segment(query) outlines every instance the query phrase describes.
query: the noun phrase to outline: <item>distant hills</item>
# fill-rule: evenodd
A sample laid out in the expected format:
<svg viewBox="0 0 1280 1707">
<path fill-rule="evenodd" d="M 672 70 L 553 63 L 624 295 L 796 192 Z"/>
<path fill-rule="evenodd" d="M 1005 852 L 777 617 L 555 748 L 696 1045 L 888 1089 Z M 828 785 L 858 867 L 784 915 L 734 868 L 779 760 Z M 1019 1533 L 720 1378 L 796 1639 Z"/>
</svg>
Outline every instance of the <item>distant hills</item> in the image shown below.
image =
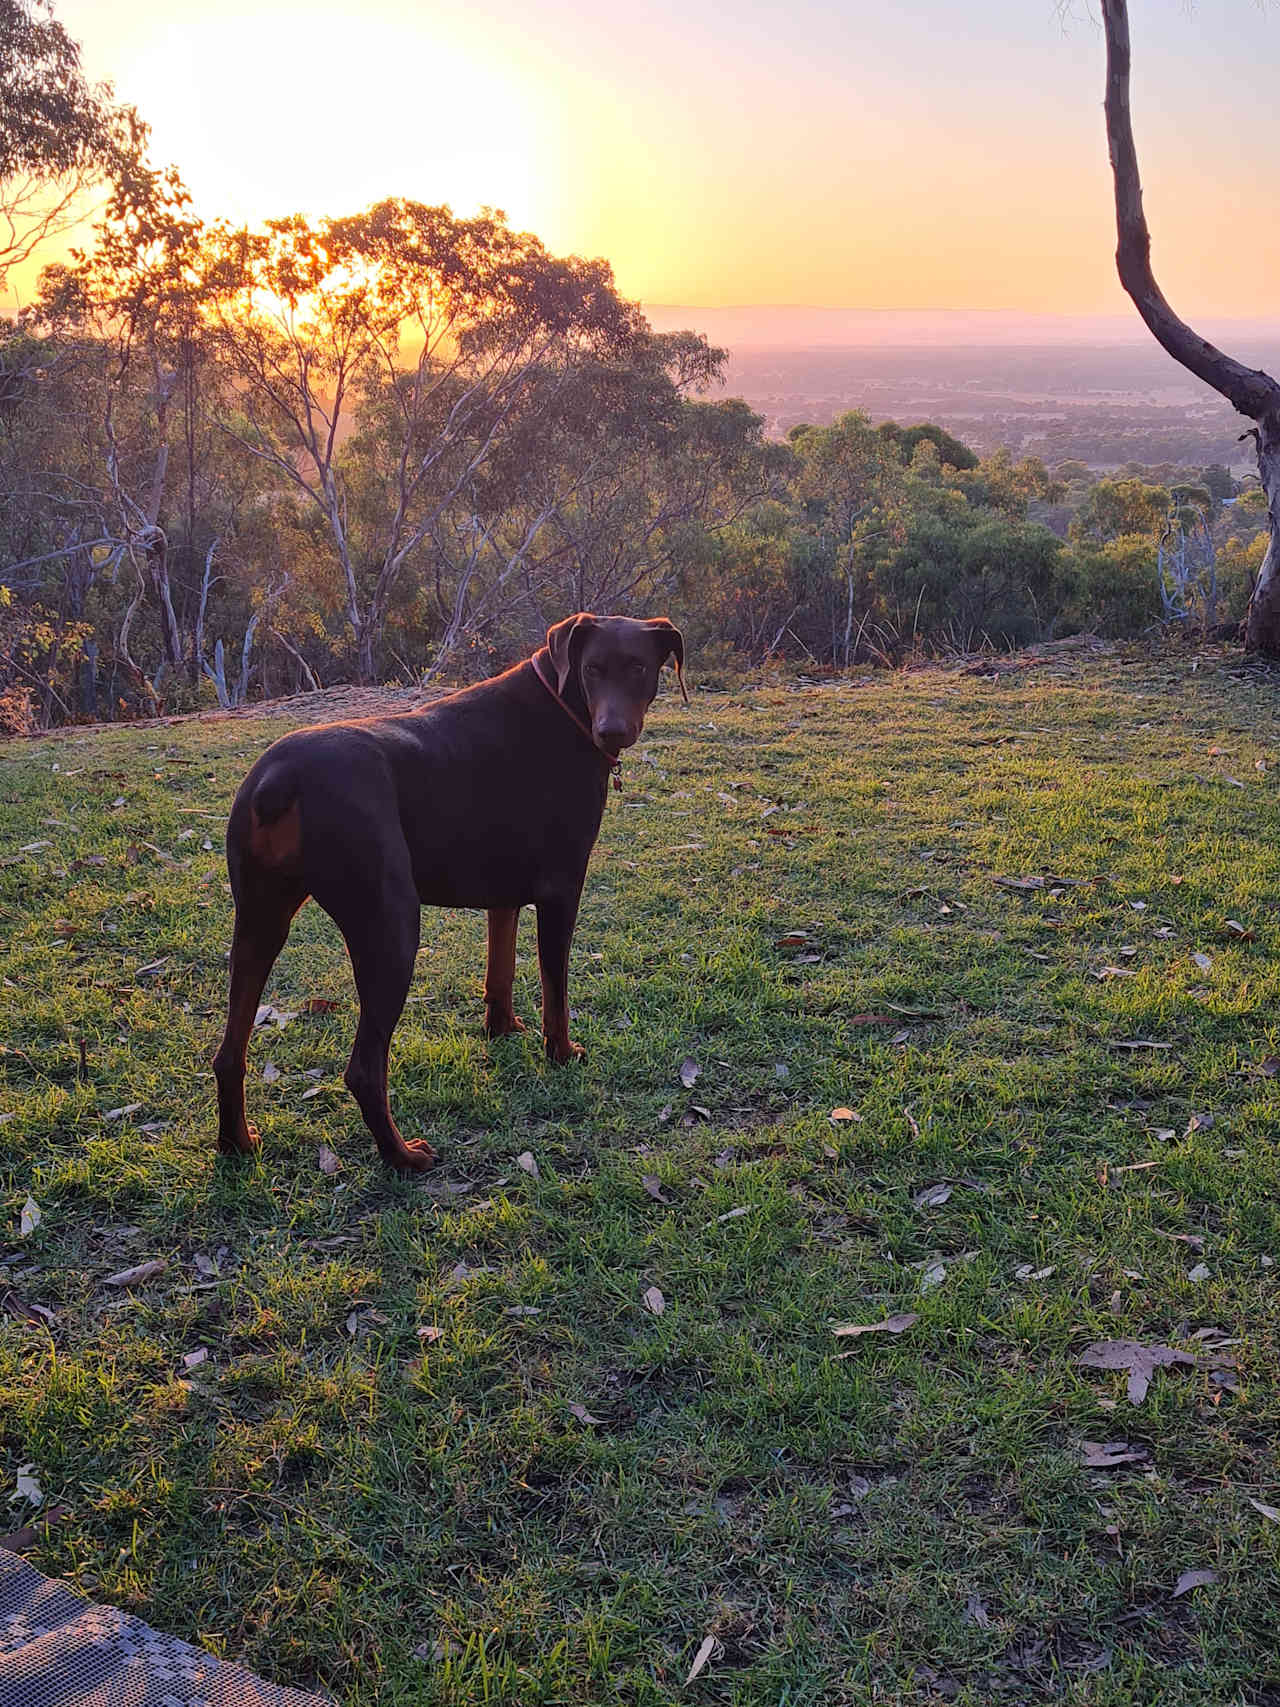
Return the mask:
<svg viewBox="0 0 1280 1707">
<path fill-rule="evenodd" d="M 1056 464 L 1075 459 L 1102 471 L 1130 463 L 1197 468 L 1221 462 L 1242 473 L 1255 466 L 1251 445 L 1240 438 L 1247 425 L 1220 396 L 1170 359 L 1136 317 L 1103 317 L 739 307 L 709 308 L 647 304 L 645 311 L 658 330 L 693 327 L 730 351 L 725 394 L 742 396 L 765 418 L 767 433 L 780 438 L 799 423 L 825 425 L 844 410 L 863 409 L 876 421 L 890 417 L 907 424 L 932 419 L 985 455 L 1000 446 Z M 1197 328 L 1249 364 L 1280 373 L 1280 321 L 1205 322 Z"/>
<path fill-rule="evenodd" d="M 856 310 L 798 306 L 700 306 L 647 303 L 643 307 L 652 324 L 659 330 L 691 328 L 704 332 L 712 342 L 735 348 L 794 348 L 876 346 L 1022 346 L 1139 344 L 1152 341 L 1135 312 L 1101 315 L 1036 314 L 1001 311 Z M 1280 343 L 1280 318 L 1210 319 L 1196 322 L 1196 329 L 1244 360 L 1254 360 L 1245 346 Z"/>
</svg>

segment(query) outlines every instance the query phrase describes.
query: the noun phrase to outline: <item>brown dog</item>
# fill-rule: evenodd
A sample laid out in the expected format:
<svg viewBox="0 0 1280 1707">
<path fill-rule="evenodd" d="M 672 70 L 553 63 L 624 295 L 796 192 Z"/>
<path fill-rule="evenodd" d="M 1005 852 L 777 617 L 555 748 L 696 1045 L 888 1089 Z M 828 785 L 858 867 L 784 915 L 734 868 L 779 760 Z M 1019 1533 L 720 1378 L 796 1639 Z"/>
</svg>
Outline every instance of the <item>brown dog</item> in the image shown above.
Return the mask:
<svg viewBox="0 0 1280 1707">
<path fill-rule="evenodd" d="M 337 922 L 348 947 L 360 1001 L 359 1022 L 345 1077 L 384 1161 L 403 1170 L 425 1170 L 437 1159 L 428 1142 L 403 1140 L 390 1113 L 387 1084 L 388 1050 L 410 986 L 419 939 L 421 904 L 488 910 L 485 1031 L 491 1038 L 524 1029 L 511 1007 L 519 908 L 536 907 L 545 1052 L 558 1063 L 583 1054 L 568 1032 L 567 963 L 587 864 L 599 831 L 611 768 L 638 737 L 664 662 L 673 655 L 682 693 L 683 636 L 665 617 L 645 621 L 580 613 L 549 629 L 545 647 L 508 672 L 409 714 L 319 726 L 290 733 L 272 745 L 249 772 L 232 807 L 227 834 L 227 861 L 236 908 L 227 1027 L 214 1062 L 218 1093 L 220 1151 L 251 1152 L 260 1142 L 244 1111 L 246 1050 L 264 985 L 300 906 L 310 896 Z"/>
</svg>

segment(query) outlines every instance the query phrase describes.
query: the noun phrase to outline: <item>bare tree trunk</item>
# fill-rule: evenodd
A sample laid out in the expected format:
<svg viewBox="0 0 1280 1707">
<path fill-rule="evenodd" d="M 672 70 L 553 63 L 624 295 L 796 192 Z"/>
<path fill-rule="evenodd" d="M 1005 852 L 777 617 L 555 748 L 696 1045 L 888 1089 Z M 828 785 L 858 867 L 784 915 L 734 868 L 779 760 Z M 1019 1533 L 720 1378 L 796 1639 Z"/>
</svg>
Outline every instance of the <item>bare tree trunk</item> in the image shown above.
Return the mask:
<svg viewBox="0 0 1280 1707">
<path fill-rule="evenodd" d="M 298 664 L 302 680 L 309 691 L 320 691 L 321 684 L 302 653 L 285 635 L 273 628 L 270 632 L 283 648 Z"/>
<path fill-rule="evenodd" d="M 194 662 L 197 672 L 203 668 L 204 656 L 205 624 L 209 594 L 216 579 L 212 573 L 214 558 L 220 543 L 220 536 L 216 536 L 207 549 L 195 622 L 193 640 Z"/>
<path fill-rule="evenodd" d="M 116 645 L 116 657 L 124 664 L 135 686 L 150 702 L 153 715 L 159 715 L 159 700 L 150 681 L 131 655 L 129 648 L 129 637 L 133 621 L 145 597 L 146 583 L 143 571 L 138 568 L 138 582 L 136 590 L 123 618 Z"/>
<path fill-rule="evenodd" d="M 1142 206 L 1142 191 L 1129 105 L 1130 43 L 1126 0 L 1101 0 L 1107 52 L 1106 127 L 1114 181 L 1118 241 L 1117 266 L 1121 282 L 1153 336 L 1180 363 L 1228 399 L 1238 411 L 1255 421 L 1259 472 L 1268 507 L 1270 541 L 1248 608 L 1245 647 L 1280 657 L 1280 384 L 1267 373 L 1244 366 L 1195 333 L 1172 309 L 1155 282 L 1150 259 L 1150 236 Z"/>
<path fill-rule="evenodd" d="M 1247 649 L 1274 655 L 1280 654 L 1280 423 L 1274 415 L 1260 421 L 1257 433 L 1257 450 L 1260 478 L 1267 501 L 1270 536 L 1268 545 L 1253 591 L 1246 620 L 1245 643 Z"/>
</svg>

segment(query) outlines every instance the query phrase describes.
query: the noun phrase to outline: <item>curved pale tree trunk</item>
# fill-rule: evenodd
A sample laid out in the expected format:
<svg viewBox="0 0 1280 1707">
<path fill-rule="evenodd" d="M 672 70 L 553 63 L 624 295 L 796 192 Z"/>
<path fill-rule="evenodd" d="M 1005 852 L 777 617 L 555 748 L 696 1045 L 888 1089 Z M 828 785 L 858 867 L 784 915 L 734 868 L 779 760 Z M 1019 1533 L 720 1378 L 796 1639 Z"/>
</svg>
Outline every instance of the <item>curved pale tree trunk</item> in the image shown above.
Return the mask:
<svg viewBox="0 0 1280 1707">
<path fill-rule="evenodd" d="M 1150 236 L 1142 206 L 1142 191 L 1129 104 L 1130 46 L 1127 0 L 1101 0 L 1107 52 L 1106 127 L 1114 180 L 1118 243 L 1117 264 L 1120 280 L 1151 333 L 1173 358 L 1229 400 L 1237 411 L 1253 420 L 1260 480 L 1267 500 L 1270 540 L 1248 608 L 1245 647 L 1280 657 L 1280 384 L 1268 374 L 1241 364 L 1195 333 L 1171 308 L 1155 281 L 1150 261 Z"/>
</svg>

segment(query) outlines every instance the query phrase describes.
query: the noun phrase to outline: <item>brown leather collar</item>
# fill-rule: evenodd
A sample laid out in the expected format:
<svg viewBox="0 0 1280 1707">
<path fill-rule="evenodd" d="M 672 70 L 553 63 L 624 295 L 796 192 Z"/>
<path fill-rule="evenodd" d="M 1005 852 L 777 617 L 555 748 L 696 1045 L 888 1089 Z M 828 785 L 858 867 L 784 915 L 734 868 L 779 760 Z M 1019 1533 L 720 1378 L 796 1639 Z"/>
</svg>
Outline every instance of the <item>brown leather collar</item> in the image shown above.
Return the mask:
<svg viewBox="0 0 1280 1707">
<path fill-rule="evenodd" d="M 602 756 L 613 774 L 613 787 L 620 792 L 622 785 L 620 780 L 621 758 L 610 753 L 598 740 L 591 729 L 568 704 L 544 673 L 540 661 L 540 654 L 536 651 L 530 659 L 534 672 L 540 682 L 553 699 Z"/>
</svg>

